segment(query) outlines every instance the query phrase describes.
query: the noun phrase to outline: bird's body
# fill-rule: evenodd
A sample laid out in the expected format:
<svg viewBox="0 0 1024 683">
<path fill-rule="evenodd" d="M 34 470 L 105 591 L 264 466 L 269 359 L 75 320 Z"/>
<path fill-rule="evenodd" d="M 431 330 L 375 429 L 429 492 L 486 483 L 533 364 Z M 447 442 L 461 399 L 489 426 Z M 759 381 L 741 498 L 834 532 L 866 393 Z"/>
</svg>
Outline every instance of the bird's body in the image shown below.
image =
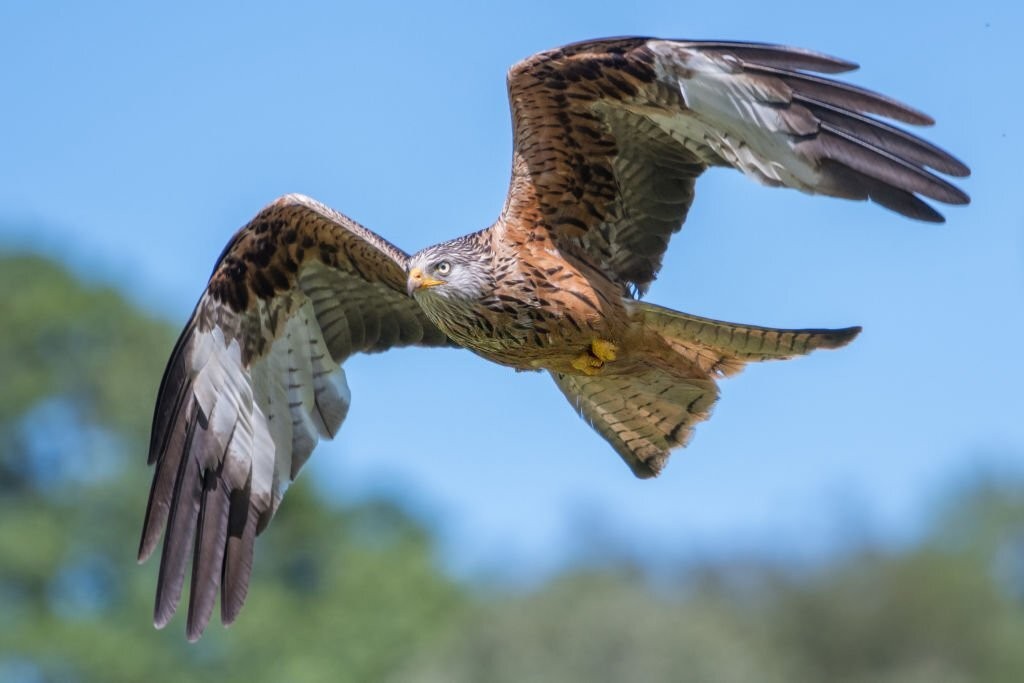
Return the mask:
<svg viewBox="0 0 1024 683">
<path fill-rule="evenodd" d="M 482 289 L 468 291 L 469 296 L 446 296 L 432 288 L 417 292 L 416 299 L 432 322 L 458 344 L 491 361 L 520 370 L 549 370 L 559 372 L 575 372 L 572 363 L 597 338 L 620 340 L 629 332 L 628 315 L 622 300 L 622 288 L 599 271 L 571 256 L 562 254 L 544 230 L 527 231 L 523 240 L 509 240 L 501 223 L 463 239 L 472 243 L 474 258 L 488 275 L 481 277 Z M 434 253 L 461 253 L 446 243 L 421 252 L 428 261 Z"/>
<path fill-rule="evenodd" d="M 491 227 L 409 254 L 336 211 L 302 195 L 286 195 L 265 208 L 230 240 L 171 356 L 157 400 L 150 451 L 156 467 L 139 554 L 145 560 L 165 530 L 155 613 L 156 625 L 166 625 L 179 603 L 189 558 L 193 564 L 187 635 L 197 638 L 209 620 L 219 588 L 223 622 L 234 620 L 246 597 L 254 537 L 269 523 L 286 489 L 321 437 L 332 438 L 347 415 L 350 397 L 342 364 L 350 355 L 410 345 L 460 347 L 515 370 L 547 371 L 572 405 L 641 478 L 658 474 L 673 449 L 686 444 L 696 423 L 707 418 L 719 394 L 716 379 L 739 371 L 747 362 L 786 358 L 848 343 L 860 328 L 785 330 L 729 323 L 673 311 L 639 300 L 658 273 L 668 242 L 687 217 L 697 177 L 710 166 L 730 166 L 764 184 L 844 198 L 869 199 L 914 219 L 943 220 L 920 196 L 951 204 L 966 204 L 968 196 L 938 175 L 965 176 L 969 169 L 949 154 L 878 117 L 927 126 L 929 117 L 895 100 L 813 74 L 846 72 L 856 65 L 817 53 L 766 44 L 616 38 L 574 44 L 536 54 L 511 68 L 508 79 L 514 138 L 510 191 L 500 216 Z"/>
</svg>

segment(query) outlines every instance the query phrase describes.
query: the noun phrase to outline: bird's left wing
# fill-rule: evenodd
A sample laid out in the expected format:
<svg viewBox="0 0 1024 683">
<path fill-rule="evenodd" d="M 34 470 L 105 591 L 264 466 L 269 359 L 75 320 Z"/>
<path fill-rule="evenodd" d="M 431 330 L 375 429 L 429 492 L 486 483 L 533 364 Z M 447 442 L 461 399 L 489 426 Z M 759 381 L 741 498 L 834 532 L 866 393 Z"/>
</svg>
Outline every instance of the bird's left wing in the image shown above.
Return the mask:
<svg viewBox="0 0 1024 683">
<path fill-rule="evenodd" d="M 502 222 L 510 230 L 548 229 L 562 249 L 583 256 L 625 287 L 644 291 L 655 277 L 671 235 L 679 229 L 693 200 L 694 181 L 708 166 L 731 166 L 763 184 L 795 188 L 808 193 L 874 201 L 911 218 L 941 222 L 942 218 L 921 196 L 954 205 L 968 202 L 967 195 L 939 176 L 966 176 L 967 166 L 933 145 L 882 120 L 886 118 L 914 125 L 931 125 L 930 117 L 896 100 L 813 73 L 841 73 L 856 68 L 855 64 L 803 49 L 756 43 L 663 40 L 637 37 L 588 41 L 542 52 L 514 65 L 507 76 L 514 137 L 513 176 Z"/>
<path fill-rule="evenodd" d="M 149 464 L 156 464 L 139 551 L 140 562 L 150 556 L 164 532 L 154 616 L 157 627 L 165 625 L 177 609 L 190 559 L 192 576 L 187 625 L 188 638 L 197 639 L 208 622 L 220 588 L 222 622 L 233 622 L 245 599 L 251 569 L 254 538 L 271 519 L 289 482 L 294 478 L 321 436 L 331 438 L 343 422 L 351 400 L 341 363 L 351 354 L 411 345 L 444 346 L 452 343 L 426 318 L 417 304 L 405 294 L 407 255 L 371 231 L 310 198 L 290 194 L 269 205 L 235 235 L 225 249 L 192 316 L 175 345 L 160 386 L 150 443 Z"/>
</svg>

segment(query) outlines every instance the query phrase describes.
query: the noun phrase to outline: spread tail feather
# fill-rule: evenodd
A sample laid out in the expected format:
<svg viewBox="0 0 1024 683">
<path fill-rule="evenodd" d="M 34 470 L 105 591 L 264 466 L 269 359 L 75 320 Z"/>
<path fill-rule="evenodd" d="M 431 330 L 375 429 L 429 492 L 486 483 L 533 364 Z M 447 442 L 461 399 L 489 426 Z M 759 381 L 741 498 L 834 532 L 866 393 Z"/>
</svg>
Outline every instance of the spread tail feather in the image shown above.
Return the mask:
<svg viewBox="0 0 1024 683">
<path fill-rule="evenodd" d="M 635 324 L 641 324 L 645 333 L 644 354 L 648 356 L 631 372 L 589 375 L 551 373 L 554 380 L 574 408 L 616 451 L 639 478 L 655 477 L 664 467 L 672 450 L 686 445 L 696 424 L 708 418 L 718 397 L 716 378 L 738 372 L 747 362 L 787 358 L 808 353 L 819 348 L 838 348 L 850 342 L 860 331 L 859 327 L 832 330 L 822 329 L 777 329 L 730 323 L 693 316 L 645 303 L 629 301 Z"/>
<path fill-rule="evenodd" d="M 717 385 L 710 379 L 680 379 L 657 368 L 651 367 L 635 374 L 600 376 L 574 375 L 552 373 L 555 382 L 578 414 L 610 444 L 638 478 L 649 478 L 658 475 L 666 463 L 671 450 L 686 445 L 692 434 L 694 425 L 708 418 L 718 395 Z"/>
<path fill-rule="evenodd" d="M 702 371 L 720 376 L 735 374 L 748 362 L 785 359 L 807 354 L 817 349 L 833 349 L 845 346 L 861 332 L 860 326 L 837 329 L 779 329 L 732 323 L 705 318 L 676 311 L 644 302 L 631 301 L 629 304 L 645 329 L 656 332 L 674 351 L 682 355 Z"/>
</svg>

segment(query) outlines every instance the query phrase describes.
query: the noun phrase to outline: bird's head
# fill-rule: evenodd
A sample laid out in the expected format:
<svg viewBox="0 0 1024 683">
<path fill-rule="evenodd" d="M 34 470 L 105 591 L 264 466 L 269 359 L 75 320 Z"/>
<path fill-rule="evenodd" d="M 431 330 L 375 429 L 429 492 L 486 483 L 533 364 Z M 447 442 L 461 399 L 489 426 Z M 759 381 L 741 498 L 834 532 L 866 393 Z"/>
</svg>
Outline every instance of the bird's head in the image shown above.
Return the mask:
<svg viewBox="0 0 1024 683">
<path fill-rule="evenodd" d="M 408 295 L 418 298 L 422 296 L 455 299 L 475 300 L 481 298 L 493 287 L 492 262 L 488 248 L 471 235 L 427 248 L 410 257 L 407 284 Z"/>
</svg>

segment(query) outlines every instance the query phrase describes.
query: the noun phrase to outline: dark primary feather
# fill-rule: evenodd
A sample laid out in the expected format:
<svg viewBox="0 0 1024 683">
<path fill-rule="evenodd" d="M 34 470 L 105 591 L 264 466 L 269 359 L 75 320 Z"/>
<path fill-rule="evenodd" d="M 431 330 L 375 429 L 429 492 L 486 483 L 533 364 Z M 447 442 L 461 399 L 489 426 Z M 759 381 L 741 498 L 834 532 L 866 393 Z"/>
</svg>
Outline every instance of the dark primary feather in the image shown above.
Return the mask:
<svg viewBox="0 0 1024 683">
<path fill-rule="evenodd" d="M 741 57 L 743 72 L 781 80 L 791 89 L 791 103 L 808 109 L 819 121 L 818 133 L 809 140 L 799 140 L 796 145 L 809 147 L 808 156 L 821 159 L 831 185 L 822 188 L 844 197 L 861 199 L 870 198 L 886 207 L 913 218 L 935 222 L 942 221 L 941 215 L 914 195 L 919 194 L 948 204 L 966 204 L 969 200 L 964 192 L 932 173 L 929 169 L 959 177 L 969 175 L 969 169 L 954 156 L 915 136 L 866 114 L 877 114 L 915 125 L 933 125 L 933 118 L 894 99 L 858 87 L 771 64 L 745 60 Z M 845 168 L 842 172 L 833 171 L 838 167 Z"/>
<path fill-rule="evenodd" d="M 154 622 L 158 627 L 164 626 L 173 614 L 182 592 L 186 565 L 190 557 L 189 548 L 192 542 L 200 501 L 198 459 L 193 452 L 196 431 L 204 421 L 195 401 L 189 403 L 183 423 L 184 437 L 181 450 L 170 454 L 158 466 L 156 477 L 163 479 L 173 477 L 173 488 L 162 487 L 156 494 L 161 497 L 151 501 L 150 505 L 162 510 L 167 523 L 157 586 Z M 152 546 L 155 542 L 144 537 L 143 546 Z M 155 529 L 151 527 L 144 533 L 151 536 Z M 151 516 L 147 509 L 147 523 Z"/>
<path fill-rule="evenodd" d="M 253 551 L 256 532 L 257 516 L 250 514 L 250 491 L 246 488 L 230 491 L 227 536 L 221 585 L 221 619 L 223 624 L 228 625 L 234 621 L 243 606 L 248 590 L 249 579 L 252 569 Z"/>
<path fill-rule="evenodd" d="M 841 131 L 863 142 L 888 151 L 898 157 L 903 158 L 921 167 L 929 167 L 946 174 L 961 177 L 969 175 L 970 171 L 964 164 L 939 148 L 896 127 L 853 111 L 803 95 L 794 95 L 793 99 L 814 113 L 817 118 L 832 129 Z"/>
<path fill-rule="evenodd" d="M 779 68 L 743 61 L 743 69 L 745 73 L 779 79 L 788 85 L 792 90 L 851 111 L 877 114 L 914 125 L 931 125 L 935 123 L 931 117 L 907 105 L 888 97 L 853 85 L 784 68 Z"/>
<path fill-rule="evenodd" d="M 832 56 L 801 48 L 765 43 L 733 41 L 691 41 L 679 40 L 680 43 L 694 46 L 705 51 L 714 51 L 735 56 L 747 63 L 754 63 L 781 69 L 811 71 L 834 74 L 848 72 L 858 68 L 858 64 Z"/>
<path fill-rule="evenodd" d="M 348 398 L 340 363 L 354 353 L 380 351 L 400 345 L 443 346 L 451 344 L 405 293 L 406 254 L 370 231 L 308 198 L 291 194 L 265 208 L 229 242 L 196 309 L 174 347 L 160 387 L 153 422 L 149 461 L 156 466 L 139 547 L 140 562 L 151 554 L 164 533 L 153 621 L 162 628 L 176 612 L 191 560 L 191 584 L 186 631 L 189 640 L 198 638 L 210 619 L 219 589 L 222 621 L 232 623 L 246 597 L 252 565 L 254 539 L 270 519 L 288 482 L 296 475 L 320 437 L 332 437 L 346 415 Z"/>
<path fill-rule="evenodd" d="M 223 561 L 226 548 L 229 516 L 229 494 L 219 471 L 206 470 L 203 478 L 201 503 L 197 526 L 187 621 L 187 636 L 189 640 L 197 639 L 210 618 L 220 585 L 224 565 Z"/>
</svg>

